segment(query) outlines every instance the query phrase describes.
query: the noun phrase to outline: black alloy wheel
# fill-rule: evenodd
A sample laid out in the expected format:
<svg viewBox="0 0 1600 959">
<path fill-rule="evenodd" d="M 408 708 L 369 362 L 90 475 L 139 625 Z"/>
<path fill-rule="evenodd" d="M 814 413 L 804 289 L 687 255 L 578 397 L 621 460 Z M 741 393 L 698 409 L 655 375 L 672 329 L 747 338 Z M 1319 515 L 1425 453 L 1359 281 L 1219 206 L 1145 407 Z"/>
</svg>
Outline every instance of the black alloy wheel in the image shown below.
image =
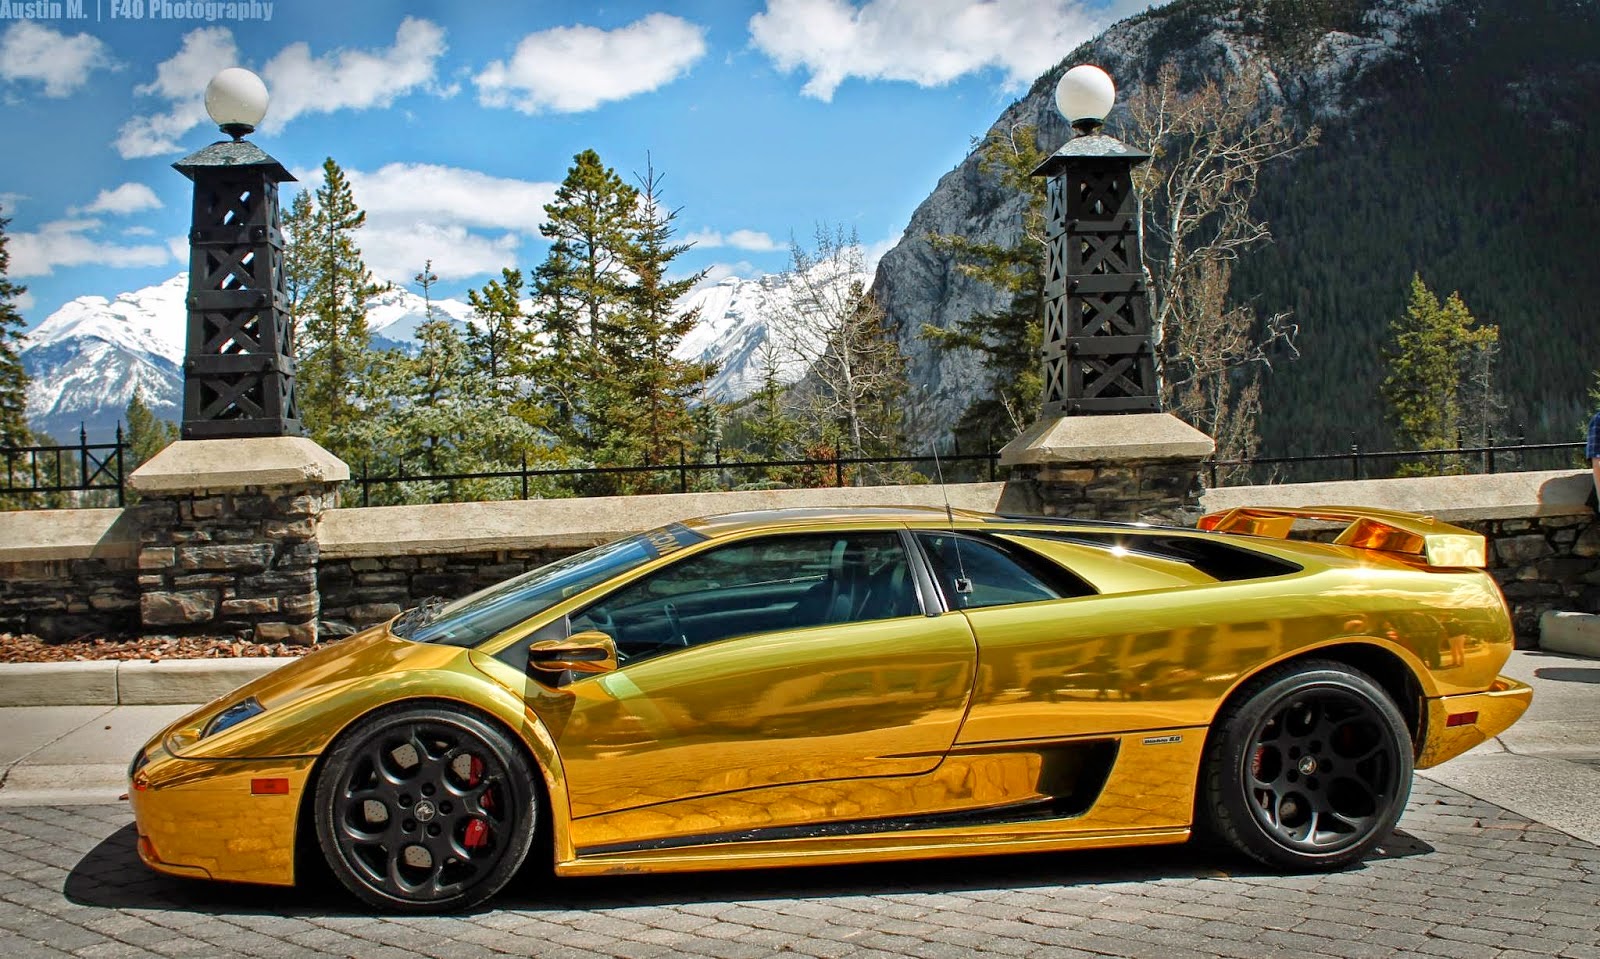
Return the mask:
<svg viewBox="0 0 1600 959">
<path fill-rule="evenodd" d="M 368 716 L 340 738 L 318 778 L 316 800 L 316 832 L 331 870 L 350 891 L 369 905 L 402 912 L 439 912 L 468 908 L 492 896 L 518 871 L 530 847 L 538 813 L 529 762 L 498 728 L 469 713 L 448 708 L 399 706 Z"/>
<path fill-rule="evenodd" d="M 1257 678 L 1219 714 L 1206 750 L 1199 799 L 1201 824 L 1214 836 L 1263 864 L 1289 870 L 1333 869 L 1358 861 L 1390 834 L 1403 811 L 1413 774 L 1412 742 L 1405 721 L 1387 694 L 1371 677 L 1340 663 L 1320 661 L 1282 666 Z"/>
</svg>

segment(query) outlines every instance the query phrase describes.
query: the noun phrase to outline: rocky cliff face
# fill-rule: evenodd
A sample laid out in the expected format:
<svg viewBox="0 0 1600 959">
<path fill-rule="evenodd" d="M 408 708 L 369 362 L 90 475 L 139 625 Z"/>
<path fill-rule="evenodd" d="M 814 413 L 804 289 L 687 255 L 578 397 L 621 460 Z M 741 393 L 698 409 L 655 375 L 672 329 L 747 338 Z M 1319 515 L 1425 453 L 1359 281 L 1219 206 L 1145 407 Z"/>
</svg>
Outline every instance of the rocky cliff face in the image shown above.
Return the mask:
<svg viewBox="0 0 1600 959">
<path fill-rule="evenodd" d="M 1075 51 L 1035 82 L 1027 95 L 1007 108 L 988 131 L 990 136 L 1003 135 L 1017 125 L 1034 124 L 1041 144 L 1052 149 L 1068 140 L 1071 132 L 1054 107 L 1054 87 L 1064 69 L 1078 63 L 1096 63 L 1117 81 L 1119 102 L 1135 94 L 1170 59 L 1188 80 L 1250 65 L 1262 71 L 1272 98 L 1313 122 L 1325 123 L 1358 113 L 1368 105 L 1359 80 L 1376 65 L 1404 57 L 1418 21 L 1461 0 L 1178 0 L 1169 6 L 1123 21 Z M 947 328 L 975 313 L 1003 305 L 992 289 L 960 274 L 950 256 L 933 248 L 929 234 L 955 234 L 986 242 L 1007 242 L 1021 226 L 1022 198 L 1005 190 L 994 176 L 983 170 L 976 150 L 945 176 L 912 216 L 903 240 L 880 260 L 873 288 L 901 339 L 915 393 L 910 405 L 913 436 L 920 442 L 942 438 L 982 385 L 982 374 L 974 355 L 935 353 L 920 333 L 924 323 Z M 1115 132 L 1116 110 L 1107 122 Z"/>
</svg>

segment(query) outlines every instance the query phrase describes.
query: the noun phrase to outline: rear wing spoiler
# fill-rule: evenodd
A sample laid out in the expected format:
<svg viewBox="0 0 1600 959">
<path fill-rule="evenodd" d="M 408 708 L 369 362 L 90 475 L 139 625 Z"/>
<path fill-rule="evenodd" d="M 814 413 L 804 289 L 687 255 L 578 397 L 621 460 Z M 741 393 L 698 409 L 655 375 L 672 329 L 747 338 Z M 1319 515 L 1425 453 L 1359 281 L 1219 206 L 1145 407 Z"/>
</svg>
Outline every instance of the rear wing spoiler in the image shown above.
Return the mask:
<svg viewBox="0 0 1600 959">
<path fill-rule="evenodd" d="M 1283 539 L 1288 537 L 1296 521 L 1302 520 L 1341 523 L 1346 527 L 1333 542 L 1338 545 L 1393 554 L 1403 559 L 1437 567 L 1485 567 L 1487 556 L 1485 537 L 1472 531 L 1440 522 L 1430 516 L 1415 513 L 1359 507 L 1330 506 L 1297 508 L 1243 507 L 1211 513 L 1200 518 L 1198 526 L 1201 530 L 1262 536 Z"/>
</svg>

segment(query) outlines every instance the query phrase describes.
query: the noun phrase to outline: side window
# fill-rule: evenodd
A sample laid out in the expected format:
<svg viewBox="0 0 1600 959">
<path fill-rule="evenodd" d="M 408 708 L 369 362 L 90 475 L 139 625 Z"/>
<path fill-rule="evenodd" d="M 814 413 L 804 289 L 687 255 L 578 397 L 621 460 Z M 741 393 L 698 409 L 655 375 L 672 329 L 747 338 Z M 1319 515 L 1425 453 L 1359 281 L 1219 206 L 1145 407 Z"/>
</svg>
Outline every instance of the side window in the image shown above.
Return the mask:
<svg viewBox="0 0 1600 959">
<path fill-rule="evenodd" d="M 1040 601 L 1093 593 L 1092 589 L 1063 570 L 1046 568 L 1048 562 L 1024 554 L 1020 551 L 1012 552 L 989 540 L 967 535 L 939 532 L 925 532 L 918 535 L 948 606 L 954 610 Z M 957 580 L 964 578 L 971 586 L 967 591 L 958 590 Z"/>
<path fill-rule="evenodd" d="M 740 635 L 921 614 L 920 605 L 904 548 L 897 533 L 836 533 L 774 536 L 732 544 L 689 557 L 604 598 L 573 617 L 573 631 L 597 629 L 611 636 L 628 662 L 678 649 Z"/>
</svg>

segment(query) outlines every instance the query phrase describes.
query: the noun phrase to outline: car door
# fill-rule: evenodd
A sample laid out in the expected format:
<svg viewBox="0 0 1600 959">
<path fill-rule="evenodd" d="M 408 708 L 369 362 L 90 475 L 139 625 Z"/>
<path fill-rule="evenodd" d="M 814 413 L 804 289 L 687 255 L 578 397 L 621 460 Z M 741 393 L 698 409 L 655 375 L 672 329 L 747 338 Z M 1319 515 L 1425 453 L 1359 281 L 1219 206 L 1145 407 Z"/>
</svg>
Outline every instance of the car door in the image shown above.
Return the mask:
<svg viewBox="0 0 1600 959">
<path fill-rule="evenodd" d="M 572 712 L 557 736 L 575 819 L 706 796 L 869 777 L 906 776 L 934 769 L 953 743 L 970 695 L 976 652 L 972 633 L 962 616 L 924 614 L 903 532 L 884 530 L 758 536 L 700 552 L 606 597 L 573 617 L 573 628 L 607 630 L 627 657 L 617 671 L 571 683 Z M 759 813 L 769 822 L 782 820 L 782 808 L 768 805 Z"/>
<path fill-rule="evenodd" d="M 1217 693 L 1198 694 L 1186 665 L 1207 645 L 1211 633 L 1193 621 L 1193 609 L 1179 597 L 1138 592 L 1125 595 L 1100 595 L 1077 574 L 1005 539 L 941 532 L 921 532 L 918 536 L 946 600 L 964 611 L 977 637 L 982 665 L 959 742 L 968 745 L 1050 738 L 1068 738 L 1193 725 L 1205 722 L 1208 714 L 1199 704 L 1214 702 Z M 964 577 L 968 587 L 964 593 L 954 583 Z"/>
</svg>

